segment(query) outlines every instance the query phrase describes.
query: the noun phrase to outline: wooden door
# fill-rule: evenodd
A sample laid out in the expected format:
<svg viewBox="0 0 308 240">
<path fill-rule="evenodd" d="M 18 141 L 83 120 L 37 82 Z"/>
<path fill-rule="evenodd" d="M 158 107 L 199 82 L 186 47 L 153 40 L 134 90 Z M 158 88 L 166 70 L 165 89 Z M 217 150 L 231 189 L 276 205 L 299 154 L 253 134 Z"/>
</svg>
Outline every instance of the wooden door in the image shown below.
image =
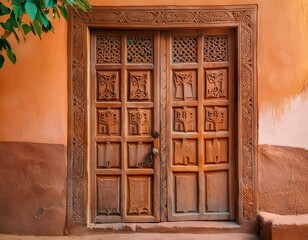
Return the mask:
<svg viewBox="0 0 308 240">
<path fill-rule="evenodd" d="M 119 222 L 160 222 L 160 211 L 165 208 L 160 201 L 167 198 L 167 216 L 169 221 L 199 220 L 235 220 L 235 214 L 235 138 L 234 134 L 236 125 L 235 112 L 235 49 L 234 34 L 231 30 L 173 31 L 133 31 L 108 30 L 91 32 L 90 121 L 90 201 L 91 221 L 96 223 Z M 159 133 L 162 127 L 166 127 L 168 148 L 167 179 L 160 179 L 160 157 L 152 153 L 153 148 L 160 149 Z M 167 83 L 167 124 L 160 126 L 160 90 L 164 84 L 160 81 Z M 167 192 L 159 192 L 167 180 Z"/>
<path fill-rule="evenodd" d="M 159 171 L 159 157 L 152 154 L 152 148 L 159 148 L 158 136 L 153 133 L 159 132 L 158 63 L 157 49 L 159 37 L 159 32 L 143 31 L 137 32 L 111 30 L 109 31 L 92 31 L 91 36 L 91 62 L 90 95 L 90 112 L 91 137 L 90 147 L 91 151 L 90 162 L 90 205 L 92 222 L 156 222 L 160 220 L 160 197 L 159 188 L 160 184 Z"/>
<path fill-rule="evenodd" d="M 168 106 L 168 131 L 169 151 L 168 176 L 168 221 L 187 220 L 226 220 L 235 219 L 234 211 L 234 185 L 235 181 L 234 170 L 234 122 L 235 118 L 234 99 L 235 84 L 234 79 L 234 41 L 232 31 L 182 31 L 178 32 L 172 31 L 166 33 L 166 43 L 162 44 L 167 46 L 167 56 Z"/>
</svg>

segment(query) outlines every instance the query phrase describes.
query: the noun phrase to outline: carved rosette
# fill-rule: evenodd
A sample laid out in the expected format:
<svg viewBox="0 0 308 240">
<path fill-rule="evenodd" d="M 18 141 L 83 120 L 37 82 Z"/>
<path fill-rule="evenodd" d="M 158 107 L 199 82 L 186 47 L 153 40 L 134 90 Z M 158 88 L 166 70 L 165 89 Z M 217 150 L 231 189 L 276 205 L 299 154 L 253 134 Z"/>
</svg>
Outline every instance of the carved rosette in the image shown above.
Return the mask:
<svg viewBox="0 0 308 240">
<path fill-rule="evenodd" d="M 71 11 L 70 28 L 70 76 L 69 137 L 68 180 L 68 207 L 69 217 L 68 221 L 70 225 L 86 222 L 86 202 L 87 190 L 84 182 L 87 178 L 85 169 L 87 150 L 87 113 L 86 109 L 87 103 L 87 57 L 87 42 L 88 27 L 124 27 L 130 24 L 135 27 L 146 27 L 151 26 L 157 28 L 179 27 L 192 26 L 203 28 L 213 26 L 217 27 L 234 26 L 238 27 L 239 45 L 239 84 L 240 88 L 239 95 L 241 102 L 240 110 L 242 134 L 239 140 L 242 144 L 241 151 L 242 181 L 243 220 L 250 220 L 256 217 L 256 207 L 254 199 L 254 174 L 255 142 L 256 137 L 254 117 L 256 113 L 254 92 L 255 72 L 255 40 L 255 14 L 256 10 L 255 6 L 234 7 L 230 6 L 222 8 L 217 7 L 213 8 L 199 7 L 186 9 L 182 8 L 167 9 L 163 8 L 151 9 L 139 7 L 133 8 L 95 8 L 89 13 Z M 167 202 L 164 196 L 166 181 L 166 173 L 164 168 L 168 157 L 166 126 L 167 120 L 167 94 L 166 81 L 162 81 L 161 88 L 161 136 L 162 190 L 162 207 Z M 162 219 L 166 219 L 164 209 Z"/>
</svg>

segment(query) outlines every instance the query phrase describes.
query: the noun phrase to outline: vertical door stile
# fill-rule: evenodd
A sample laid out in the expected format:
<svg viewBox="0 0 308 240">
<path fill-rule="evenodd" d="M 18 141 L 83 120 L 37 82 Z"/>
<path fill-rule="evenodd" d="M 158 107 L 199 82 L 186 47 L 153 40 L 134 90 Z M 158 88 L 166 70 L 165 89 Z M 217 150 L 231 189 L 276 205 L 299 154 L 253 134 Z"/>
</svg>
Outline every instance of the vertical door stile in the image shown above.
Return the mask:
<svg viewBox="0 0 308 240">
<path fill-rule="evenodd" d="M 126 35 L 122 34 L 121 35 L 121 60 L 121 111 L 122 119 L 121 123 L 122 143 L 121 141 L 122 149 L 121 153 L 122 157 L 122 161 L 121 184 L 121 203 L 122 221 L 125 221 L 127 209 L 127 200 L 126 196 L 127 182 L 126 174 L 127 164 L 127 160 L 126 162 L 127 156 L 127 127 L 128 123 L 127 114 L 126 102 L 127 96 L 127 86 L 126 81 L 127 77 L 126 60 L 127 51 L 126 44 Z"/>
<path fill-rule="evenodd" d="M 153 100 L 154 105 L 153 107 L 154 121 L 153 132 L 152 134 L 154 138 L 153 141 L 153 147 L 159 149 L 159 155 L 153 156 L 154 160 L 154 174 L 153 178 L 154 190 L 153 204 L 154 212 L 154 218 L 156 222 L 160 222 L 160 199 L 161 201 L 160 193 L 161 195 L 160 186 L 160 167 L 161 163 L 160 144 L 160 130 L 159 126 L 160 122 L 160 113 L 159 108 L 160 100 L 159 102 L 160 96 L 159 92 L 160 88 L 160 63 L 159 59 L 160 47 L 160 32 L 155 30 L 154 35 L 154 59 L 153 89 L 154 93 Z M 156 138 L 154 133 L 158 133 L 159 134 Z"/>
<path fill-rule="evenodd" d="M 228 36 L 229 40 L 228 50 L 229 54 L 229 77 L 228 75 L 229 81 L 229 85 L 228 89 L 230 98 L 230 116 L 234 116 L 229 118 L 230 133 L 229 156 L 230 161 L 229 174 L 229 191 L 230 197 L 229 195 L 230 216 L 229 220 L 235 220 L 235 211 L 236 205 L 235 207 L 236 191 L 236 177 L 235 173 L 236 163 L 235 149 L 237 149 L 236 143 L 237 141 L 235 134 L 237 130 L 236 107 L 236 101 L 235 96 L 237 86 L 235 76 L 236 76 L 235 71 L 235 45 L 234 32 L 230 31 Z"/>
<path fill-rule="evenodd" d="M 171 60 L 172 42 L 171 35 L 169 31 L 168 30 L 166 39 L 167 47 L 166 55 L 167 69 L 166 80 L 167 94 L 166 99 L 167 103 L 166 105 L 167 113 L 166 126 L 167 130 L 166 139 L 166 144 L 168 148 L 167 165 L 166 163 L 167 169 L 167 186 L 168 186 L 167 190 L 167 194 L 168 202 L 167 201 L 168 208 L 167 206 L 168 212 L 168 220 L 170 221 L 174 220 L 172 218 L 174 209 L 173 198 L 174 194 L 173 181 L 174 181 L 172 171 L 171 169 L 172 165 L 173 154 L 172 145 L 172 120 L 173 116 L 172 111 L 172 104 L 171 100 L 172 90 L 172 75 Z"/>
<path fill-rule="evenodd" d="M 202 60 L 203 56 L 202 50 L 203 48 L 203 38 L 201 33 L 199 31 L 198 35 L 197 46 L 198 51 L 197 58 L 198 67 L 197 74 L 197 86 L 198 94 L 197 92 L 198 106 L 198 153 L 199 183 L 199 200 L 198 198 L 199 206 L 199 214 L 201 214 L 202 215 L 205 211 L 204 207 L 205 201 L 205 186 L 204 167 L 204 155 L 203 151 L 204 147 L 204 142 L 203 135 L 204 129 L 203 124 L 204 120 L 203 113 L 203 91 L 204 87 L 203 80 L 204 77 Z"/>
<path fill-rule="evenodd" d="M 168 189 L 167 181 L 168 155 L 167 157 L 168 152 L 167 139 L 169 139 L 167 129 L 168 124 L 167 122 L 168 116 L 167 118 L 168 109 L 166 105 L 167 103 L 167 97 L 168 93 L 167 81 L 167 38 L 166 31 L 161 31 L 160 36 L 160 57 L 161 55 L 160 62 L 160 72 L 158 84 L 161 86 L 158 88 L 160 91 L 160 97 L 159 95 L 160 104 L 159 106 L 161 119 L 159 123 L 160 125 L 159 130 L 160 128 L 160 145 L 161 157 L 160 161 L 161 165 L 160 167 L 161 179 L 160 178 L 161 184 L 160 188 L 161 192 L 160 206 L 161 210 L 161 221 L 167 221 L 167 213 L 168 199 L 167 195 Z"/>
</svg>

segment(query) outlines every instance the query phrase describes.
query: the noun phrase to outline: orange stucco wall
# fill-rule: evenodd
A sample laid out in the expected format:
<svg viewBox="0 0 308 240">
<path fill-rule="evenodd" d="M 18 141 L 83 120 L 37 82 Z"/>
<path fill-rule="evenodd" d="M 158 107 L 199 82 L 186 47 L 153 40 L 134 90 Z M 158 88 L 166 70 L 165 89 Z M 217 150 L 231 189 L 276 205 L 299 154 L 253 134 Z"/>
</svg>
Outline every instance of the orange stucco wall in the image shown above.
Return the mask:
<svg viewBox="0 0 308 240">
<path fill-rule="evenodd" d="M 219 0 L 190 0 L 189 5 L 211 5 L 258 4 L 258 68 L 259 124 L 259 142 L 262 143 L 303 147 L 308 146 L 308 127 L 302 119 L 308 119 L 308 104 L 307 90 L 308 80 L 308 23 L 308 0 Z M 13 40 L 13 47 L 19 60 L 15 66 L 7 62 L 3 70 L 0 70 L 0 121 L 1 125 L 0 134 L 0 141 L 23 141 L 66 144 L 67 138 L 67 25 L 63 20 L 55 22 L 55 34 L 44 35 L 42 42 L 36 37 L 29 35 L 27 42 L 18 44 Z M 128 2 L 121 0 L 90 0 L 94 6 L 153 5 L 187 5 L 188 1 L 178 0 L 132 0 Z"/>
</svg>

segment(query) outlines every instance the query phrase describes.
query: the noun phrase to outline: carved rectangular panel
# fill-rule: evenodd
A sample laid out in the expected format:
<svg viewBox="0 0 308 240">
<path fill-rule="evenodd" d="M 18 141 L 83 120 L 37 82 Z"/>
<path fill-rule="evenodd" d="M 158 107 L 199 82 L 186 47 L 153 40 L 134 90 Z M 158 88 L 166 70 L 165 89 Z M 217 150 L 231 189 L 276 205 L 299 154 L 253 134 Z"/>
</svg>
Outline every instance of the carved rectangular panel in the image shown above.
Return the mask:
<svg viewBox="0 0 308 240">
<path fill-rule="evenodd" d="M 121 193 L 120 184 L 120 176 L 100 176 L 98 177 L 97 178 L 97 213 L 100 214 L 109 216 L 110 215 L 120 215 L 120 191 Z"/>
<path fill-rule="evenodd" d="M 184 36 L 180 37 L 173 37 L 172 42 L 172 62 L 175 63 L 188 63 L 197 62 L 197 38 L 195 37 L 189 37 Z"/>
<path fill-rule="evenodd" d="M 152 177 L 150 176 L 128 176 L 127 178 L 128 182 L 127 197 L 127 215 L 152 215 L 152 181 Z"/>
<path fill-rule="evenodd" d="M 207 164 L 228 162 L 228 139 L 224 138 L 220 138 L 216 139 L 217 138 L 213 139 L 205 139 L 205 163 Z"/>
<path fill-rule="evenodd" d="M 174 139 L 173 142 L 173 150 L 174 160 L 173 164 L 176 165 L 197 165 L 198 154 L 197 141 L 196 139 L 188 139 L 185 138 L 181 139 Z"/>
<path fill-rule="evenodd" d="M 152 37 L 141 37 L 137 36 L 139 37 L 128 37 L 126 42 L 127 46 L 127 63 L 152 63 L 153 61 L 153 41 Z"/>
<path fill-rule="evenodd" d="M 151 143 L 137 142 L 135 143 L 128 143 L 128 165 L 130 168 L 134 168 L 153 167 L 153 162 L 150 162 L 148 161 L 152 159 L 147 160 L 147 156 L 150 152 L 151 153 L 152 148 L 152 144 Z"/>
<path fill-rule="evenodd" d="M 129 109 L 128 112 L 128 131 L 130 135 L 144 135 L 151 134 L 152 124 L 151 109 Z"/>
<path fill-rule="evenodd" d="M 119 88 L 120 84 L 119 73 L 118 71 L 100 71 L 98 72 L 97 73 L 97 82 L 98 86 L 97 99 L 100 101 L 107 101 L 111 100 L 113 101 L 117 100 L 117 102 L 120 98 L 120 93 Z"/>
<path fill-rule="evenodd" d="M 109 36 L 105 36 L 103 37 L 97 37 L 96 42 L 96 57 L 97 63 L 107 64 L 112 63 L 121 63 L 121 38 L 119 37 Z"/>
<path fill-rule="evenodd" d="M 107 168 L 120 168 L 121 164 L 121 144 L 117 142 L 116 143 L 112 142 L 108 142 L 104 143 L 101 143 L 97 144 L 97 163 L 98 167 Z"/>
<path fill-rule="evenodd" d="M 173 100 L 175 101 L 196 100 L 197 92 L 197 86 L 196 71 L 174 71 L 173 74 L 173 90 L 172 88 Z"/>
<path fill-rule="evenodd" d="M 206 197 L 205 195 L 206 203 L 206 207 L 205 205 L 206 212 L 227 212 L 228 210 L 228 175 L 227 171 L 223 171 L 219 172 L 211 172 L 205 173 L 206 189 Z"/>
<path fill-rule="evenodd" d="M 205 73 L 206 86 L 206 90 L 205 94 L 206 98 L 226 98 L 228 93 L 227 82 L 227 70 L 225 69 L 222 69 L 218 70 L 206 70 Z"/>
<path fill-rule="evenodd" d="M 98 112 L 98 132 L 99 134 L 110 135 L 120 135 L 120 127 L 121 123 L 120 114 L 120 110 L 118 109 L 106 108 L 108 109 L 99 109 Z"/>
<path fill-rule="evenodd" d="M 197 123 L 196 125 L 197 117 L 197 109 L 192 107 L 180 107 L 178 108 L 174 108 L 173 112 L 174 118 L 173 116 L 174 122 L 174 131 L 187 132 L 195 132 L 197 129 Z"/>
<path fill-rule="evenodd" d="M 174 199 L 175 203 L 175 212 L 178 213 L 194 213 L 198 212 L 198 180 L 197 174 L 193 173 L 177 173 L 174 175 L 175 179 L 175 195 Z"/>
<path fill-rule="evenodd" d="M 151 100 L 151 72 L 149 71 L 130 71 L 128 75 L 129 77 L 128 85 L 129 87 L 129 91 L 128 96 L 129 100 L 134 101 L 147 101 Z"/>
<path fill-rule="evenodd" d="M 203 48 L 204 54 L 204 62 L 216 62 L 227 61 L 228 59 L 228 37 L 226 36 L 205 36 L 204 39 L 204 50 Z"/>
<path fill-rule="evenodd" d="M 228 108 L 226 107 L 218 107 L 214 106 L 216 107 L 205 107 L 205 131 L 214 131 L 227 130 L 228 128 Z"/>
</svg>

